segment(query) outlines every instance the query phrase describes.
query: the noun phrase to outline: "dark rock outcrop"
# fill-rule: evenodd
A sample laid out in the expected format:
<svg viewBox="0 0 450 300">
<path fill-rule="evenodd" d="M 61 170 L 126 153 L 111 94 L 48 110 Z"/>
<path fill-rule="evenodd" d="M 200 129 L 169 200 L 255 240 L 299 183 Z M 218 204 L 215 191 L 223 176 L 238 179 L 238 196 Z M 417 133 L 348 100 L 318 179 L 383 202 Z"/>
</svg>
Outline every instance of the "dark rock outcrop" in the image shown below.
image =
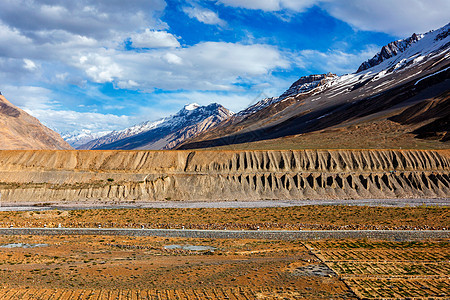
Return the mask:
<svg viewBox="0 0 450 300">
<path fill-rule="evenodd" d="M 414 33 L 411 37 L 405 39 L 392 42 L 387 45 L 383 46 L 380 52 L 376 54 L 373 58 L 361 64 L 356 72 L 358 73 L 373 67 L 392 57 L 397 55 L 402 52 L 403 52 L 408 48 L 414 43 L 418 41 L 420 37 Z"/>
</svg>

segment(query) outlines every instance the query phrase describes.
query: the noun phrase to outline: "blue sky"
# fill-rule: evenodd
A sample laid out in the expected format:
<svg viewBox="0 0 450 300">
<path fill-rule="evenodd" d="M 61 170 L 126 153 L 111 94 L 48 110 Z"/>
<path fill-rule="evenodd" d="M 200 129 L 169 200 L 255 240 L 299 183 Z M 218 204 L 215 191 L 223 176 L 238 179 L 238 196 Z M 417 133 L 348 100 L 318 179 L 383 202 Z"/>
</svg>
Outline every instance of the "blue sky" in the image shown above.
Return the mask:
<svg viewBox="0 0 450 300">
<path fill-rule="evenodd" d="M 205 105 L 215 101 L 236 112 L 266 96 L 277 96 L 299 77 L 311 74 L 330 72 L 341 74 L 354 72 L 361 62 L 373 56 L 382 45 L 397 39 L 439 28 L 449 22 L 450 1 L 444 0 L 334 0 L 212 0 L 208 1 L 144 0 L 81 0 L 77 1 L 55 0 L 2 0 L 0 4 L 0 89 L 9 100 L 38 118 L 45 124 L 61 133 L 74 132 L 85 129 L 95 132 L 119 129 L 147 120 L 154 120 L 174 113 L 188 103 L 195 102 Z"/>
</svg>

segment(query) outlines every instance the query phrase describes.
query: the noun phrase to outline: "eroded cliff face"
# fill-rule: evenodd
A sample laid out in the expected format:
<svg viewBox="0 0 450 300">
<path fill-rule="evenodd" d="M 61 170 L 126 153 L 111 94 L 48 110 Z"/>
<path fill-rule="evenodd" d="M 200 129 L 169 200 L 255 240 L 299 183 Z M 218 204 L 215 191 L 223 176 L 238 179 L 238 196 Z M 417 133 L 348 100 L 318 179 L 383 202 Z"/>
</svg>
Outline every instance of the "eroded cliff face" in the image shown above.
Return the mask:
<svg viewBox="0 0 450 300">
<path fill-rule="evenodd" d="M 450 151 L 376 150 L 304 150 L 300 151 L 0 151 L 0 191 L 4 202 L 28 202 L 107 201 L 204 200 L 208 201 L 225 200 L 296 199 L 341 199 L 409 197 L 413 198 L 450 197 Z"/>
</svg>

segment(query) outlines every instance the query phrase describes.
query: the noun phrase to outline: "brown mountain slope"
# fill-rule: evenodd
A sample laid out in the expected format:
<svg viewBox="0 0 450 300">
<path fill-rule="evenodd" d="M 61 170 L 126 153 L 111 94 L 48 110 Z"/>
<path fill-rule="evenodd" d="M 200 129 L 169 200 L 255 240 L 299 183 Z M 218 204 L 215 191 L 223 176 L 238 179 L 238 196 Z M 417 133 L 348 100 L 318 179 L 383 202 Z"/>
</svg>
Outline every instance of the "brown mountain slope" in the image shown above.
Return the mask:
<svg viewBox="0 0 450 300">
<path fill-rule="evenodd" d="M 406 108 L 396 108 L 386 111 L 382 111 L 363 118 L 358 118 L 319 130 L 270 139 L 261 139 L 246 143 L 224 144 L 213 148 L 217 149 L 264 150 L 301 149 L 450 149 L 449 125 L 450 115 L 450 92 L 445 92 L 436 97 L 428 98 Z"/>
<path fill-rule="evenodd" d="M 448 142 L 448 92 L 450 88 L 450 64 L 444 53 L 419 65 L 410 67 L 404 70 L 384 74 L 380 79 L 369 73 L 360 77 L 349 75 L 350 79 L 344 80 L 328 87 L 322 91 L 312 95 L 304 93 L 273 104 L 236 122 L 224 123 L 209 131 L 185 142 L 178 149 L 221 148 L 244 149 L 278 149 L 345 148 L 349 149 L 366 148 L 415 148 L 424 149 L 449 147 Z M 413 120 L 407 122 L 406 115 L 415 114 L 415 110 L 424 111 Z M 351 135 L 355 129 L 366 128 L 358 135 L 348 138 L 345 134 Z M 366 138 L 379 136 L 379 141 L 371 146 L 372 139 Z M 390 118 L 400 113 L 404 116 L 397 118 Z M 321 133 L 335 133 L 327 137 Z M 411 109 L 404 113 L 404 109 Z M 379 126 L 384 127 L 381 132 Z"/>
<path fill-rule="evenodd" d="M 41 124 L 38 120 L 9 102 L 4 96 L 0 95 L 0 149 L 5 150 L 33 150 L 48 149 L 55 150 L 72 149 L 72 147 L 61 138 L 60 135 Z"/>
</svg>

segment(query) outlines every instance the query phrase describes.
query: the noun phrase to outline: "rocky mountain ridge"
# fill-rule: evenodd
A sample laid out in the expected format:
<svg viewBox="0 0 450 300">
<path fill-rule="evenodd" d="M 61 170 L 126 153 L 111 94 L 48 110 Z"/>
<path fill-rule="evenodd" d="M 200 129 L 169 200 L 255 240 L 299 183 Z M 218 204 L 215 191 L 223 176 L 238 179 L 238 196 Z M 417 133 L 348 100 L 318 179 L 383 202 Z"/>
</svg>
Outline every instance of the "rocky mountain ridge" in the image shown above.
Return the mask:
<svg viewBox="0 0 450 300">
<path fill-rule="evenodd" d="M 222 106 L 216 103 L 211 104 L 207 106 L 201 106 L 195 103 L 193 103 L 186 106 L 174 115 L 155 121 L 148 121 L 125 129 L 120 131 L 115 131 L 78 147 L 78 149 L 94 149 L 98 150 L 103 149 L 124 149 L 128 150 L 135 149 L 153 149 L 153 150 L 173 148 L 186 139 L 206 130 L 216 125 L 231 116 L 233 113 Z"/>
<path fill-rule="evenodd" d="M 414 33 L 412 36 L 406 39 L 394 41 L 382 47 L 381 51 L 372 58 L 367 61 L 362 63 L 356 72 L 358 73 L 368 69 L 375 66 L 392 57 L 397 55 L 402 52 L 403 52 L 414 43 L 423 37 L 423 35 L 418 35 Z"/>
<path fill-rule="evenodd" d="M 319 80 L 320 84 L 309 89 L 301 89 L 304 83 L 301 78 L 299 89 L 296 83 L 285 93 L 279 97 L 264 99 L 211 130 L 197 136 L 181 145 L 179 149 L 191 149 L 209 147 L 233 147 L 251 142 L 273 140 L 273 146 L 278 146 L 292 136 L 301 141 L 301 135 L 317 132 L 317 139 L 321 139 L 320 132 L 326 130 L 345 131 L 352 126 L 378 121 L 386 123 L 389 131 L 385 135 L 392 136 L 396 131 L 396 126 L 390 118 L 396 111 L 399 115 L 404 110 L 423 101 L 439 101 L 441 107 L 445 107 L 450 100 L 446 93 L 450 90 L 450 38 L 449 34 L 450 24 L 441 28 L 421 35 L 414 35 L 408 39 L 394 42 L 382 48 L 381 52 L 368 63 L 363 63 L 361 69 L 354 73 L 340 76 L 324 76 Z M 438 138 L 445 142 L 449 129 L 444 117 L 427 113 L 427 119 L 411 125 L 411 132 L 424 132 L 420 128 L 436 118 L 441 118 L 432 131 L 425 134 L 426 138 Z M 336 133 L 336 139 L 343 135 Z M 367 136 L 372 134 L 368 128 Z M 310 80 L 314 82 L 314 75 Z"/>
<path fill-rule="evenodd" d="M 273 104 L 284 100 L 295 95 L 303 94 L 307 94 L 319 91 L 328 81 L 336 77 L 336 75 L 331 73 L 325 74 L 315 74 L 302 77 L 292 84 L 284 93 L 277 97 L 272 97 L 263 99 L 243 110 L 237 113 L 236 112 L 236 117 L 244 117 L 248 115 L 252 114 L 268 106 Z"/>
</svg>

